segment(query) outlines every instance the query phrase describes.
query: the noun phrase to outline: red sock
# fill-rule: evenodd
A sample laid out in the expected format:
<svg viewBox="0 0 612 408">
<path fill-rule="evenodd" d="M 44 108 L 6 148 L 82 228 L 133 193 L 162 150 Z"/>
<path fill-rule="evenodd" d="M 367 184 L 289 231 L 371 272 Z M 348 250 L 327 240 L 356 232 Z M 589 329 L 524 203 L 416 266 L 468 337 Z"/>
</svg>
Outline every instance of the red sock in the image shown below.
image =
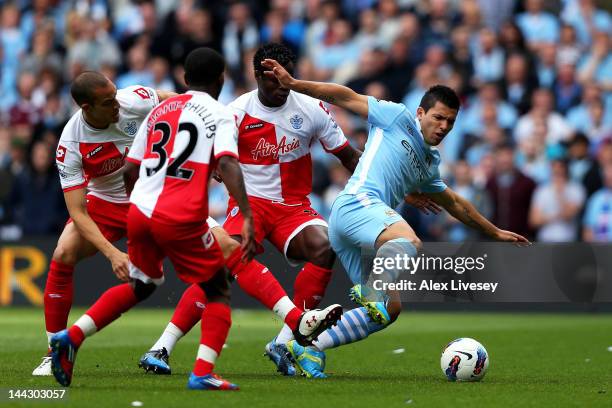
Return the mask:
<svg viewBox="0 0 612 408">
<path fill-rule="evenodd" d="M 332 270 L 320 267 L 310 263 L 306 263 L 302 270 L 298 274 L 294 283 L 294 297 L 293 301 L 296 306 L 305 309 L 313 309 L 317 307 L 321 301 L 325 293 L 326 288 L 331 278 Z"/>
<path fill-rule="evenodd" d="M 52 260 L 49 267 L 44 293 L 44 308 L 46 331 L 53 333 L 58 332 L 66 328 L 67 322 L 73 299 L 73 276 L 74 266 L 65 264 Z"/>
<path fill-rule="evenodd" d="M 205 293 L 201 287 L 197 284 L 191 284 L 185 291 L 176 307 L 173 315 L 171 319 L 171 323 L 178 327 L 184 334 L 188 333 L 202 317 L 202 313 L 207 300 Z"/>
<path fill-rule="evenodd" d="M 227 258 L 226 265 L 231 273 L 236 279 L 240 287 L 250 296 L 256 299 L 271 311 L 279 300 L 287 295 L 285 291 L 270 271 L 262 264 L 254 260 L 246 264 L 241 262 L 242 251 L 239 247 Z M 285 315 L 285 321 L 293 331 L 296 327 L 302 312 L 300 308 L 295 307 Z"/>
<path fill-rule="evenodd" d="M 220 355 L 231 325 L 231 310 L 229 306 L 218 302 L 208 303 L 201 316 L 201 336 L 200 345 L 205 346 L 205 350 L 200 346 L 193 372 L 198 376 L 203 376 L 211 373 L 214 367 L 216 358 Z M 216 355 L 212 354 L 210 348 Z"/>
<path fill-rule="evenodd" d="M 107 290 L 86 313 L 92 318 L 98 331 L 99 331 L 113 321 L 120 317 L 120 315 L 130 309 L 139 302 L 130 284 L 127 283 L 115 286 Z"/>
<path fill-rule="evenodd" d="M 85 335 L 79 326 L 73 325 L 68 330 L 68 334 L 73 343 L 77 346 L 75 347 L 80 347 L 85 338 Z"/>
<path fill-rule="evenodd" d="M 231 273 L 236 279 L 241 288 L 249 295 L 257 300 L 271 310 L 276 303 L 283 297 L 288 295 L 272 274 L 265 266 L 255 260 L 245 264 L 240 261 L 242 254 L 241 248 L 237 248 L 227 259 L 226 264 Z"/>
</svg>

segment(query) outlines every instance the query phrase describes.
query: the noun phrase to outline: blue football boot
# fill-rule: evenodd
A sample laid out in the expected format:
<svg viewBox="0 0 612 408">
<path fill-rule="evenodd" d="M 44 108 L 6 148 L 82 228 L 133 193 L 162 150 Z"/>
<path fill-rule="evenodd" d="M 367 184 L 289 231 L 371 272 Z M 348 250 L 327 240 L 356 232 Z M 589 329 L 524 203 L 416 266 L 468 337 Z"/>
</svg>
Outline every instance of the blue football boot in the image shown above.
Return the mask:
<svg viewBox="0 0 612 408">
<path fill-rule="evenodd" d="M 389 324 L 390 318 L 389 314 L 386 308 L 386 303 L 385 296 L 382 298 L 376 294 L 370 294 L 371 291 L 361 284 L 357 284 L 351 288 L 349 292 L 349 297 L 352 301 L 366 309 L 370 317 L 374 322 L 385 326 Z"/>
<path fill-rule="evenodd" d="M 296 376 L 296 369 L 292 360 L 291 354 L 289 352 L 285 344 L 279 343 L 276 342 L 276 336 L 273 340 L 268 343 L 265 347 L 265 355 L 277 366 L 277 371 L 281 373 L 286 376 Z"/>
<path fill-rule="evenodd" d="M 171 375 L 171 368 L 169 365 L 169 356 L 165 347 L 161 349 L 157 350 L 151 350 L 147 352 L 140 358 L 138 366 L 143 369 L 147 372 L 151 371 L 156 374 L 167 375 Z"/>
<path fill-rule="evenodd" d="M 311 347 L 304 347 L 298 344 L 296 340 L 292 340 L 287 343 L 287 348 L 293 359 L 302 373 L 304 375 L 308 378 L 321 378 L 319 379 L 327 378 L 327 376 L 323 371 L 325 367 L 325 353 L 322 351 L 318 351 Z"/>
<path fill-rule="evenodd" d="M 188 389 L 197 390 L 225 391 L 232 391 L 239 390 L 238 385 L 232 383 L 222 378 L 216 374 L 212 373 L 204 376 L 197 376 L 192 372 L 190 375 L 187 386 Z"/>
<path fill-rule="evenodd" d="M 69 336 L 67 330 L 63 330 L 52 337 L 50 342 L 51 352 L 51 362 L 52 372 L 57 382 L 66 387 L 70 386 L 73 374 L 73 370 L 78 348 L 72 341 Z"/>
</svg>

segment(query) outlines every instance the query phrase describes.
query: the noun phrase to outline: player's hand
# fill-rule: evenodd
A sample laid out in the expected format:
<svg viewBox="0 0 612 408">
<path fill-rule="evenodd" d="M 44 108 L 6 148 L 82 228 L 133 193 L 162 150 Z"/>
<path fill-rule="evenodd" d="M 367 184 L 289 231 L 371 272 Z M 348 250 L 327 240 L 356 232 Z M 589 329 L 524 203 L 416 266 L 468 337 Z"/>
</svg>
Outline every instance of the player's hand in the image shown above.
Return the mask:
<svg viewBox="0 0 612 408">
<path fill-rule="evenodd" d="M 257 244 L 255 238 L 253 219 L 250 217 L 244 217 L 244 219 L 241 234 L 242 239 L 241 248 L 243 253 L 241 258 L 242 262 L 247 262 L 253 259 L 257 252 Z"/>
<path fill-rule="evenodd" d="M 292 89 L 292 85 L 294 84 L 295 80 L 286 70 L 283 66 L 279 64 L 276 60 L 272 59 L 265 59 L 262 61 L 262 65 L 269 70 L 264 71 L 264 75 L 274 78 L 275 77 L 284 88 Z"/>
<path fill-rule="evenodd" d="M 435 203 L 431 198 L 424 194 L 420 193 L 412 193 L 404 197 L 404 201 L 408 204 L 418 209 L 425 214 L 439 214 L 443 209 Z"/>
<path fill-rule="evenodd" d="M 124 281 L 129 281 L 129 269 L 128 265 L 129 263 L 129 259 L 127 254 L 118 250 L 109 257 L 109 261 L 111 262 L 113 272 L 119 280 Z"/>
<path fill-rule="evenodd" d="M 520 246 L 527 246 L 532 244 L 528 239 L 518 234 L 510 231 L 499 229 L 498 228 L 493 237 L 495 240 L 503 242 L 512 242 L 516 243 Z"/>
</svg>

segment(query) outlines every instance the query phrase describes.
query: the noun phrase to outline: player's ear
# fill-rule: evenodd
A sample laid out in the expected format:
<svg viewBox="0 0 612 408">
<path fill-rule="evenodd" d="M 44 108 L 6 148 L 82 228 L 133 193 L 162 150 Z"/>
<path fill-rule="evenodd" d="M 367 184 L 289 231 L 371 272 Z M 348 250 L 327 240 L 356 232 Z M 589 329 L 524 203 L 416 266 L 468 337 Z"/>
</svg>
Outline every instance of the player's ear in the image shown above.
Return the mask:
<svg viewBox="0 0 612 408">
<path fill-rule="evenodd" d="M 419 106 L 417 109 L 416 114 L 417 114 L 417 118 L 422 119 L 426 112 L 425 111 L 422 107 Z"/>
</svg>

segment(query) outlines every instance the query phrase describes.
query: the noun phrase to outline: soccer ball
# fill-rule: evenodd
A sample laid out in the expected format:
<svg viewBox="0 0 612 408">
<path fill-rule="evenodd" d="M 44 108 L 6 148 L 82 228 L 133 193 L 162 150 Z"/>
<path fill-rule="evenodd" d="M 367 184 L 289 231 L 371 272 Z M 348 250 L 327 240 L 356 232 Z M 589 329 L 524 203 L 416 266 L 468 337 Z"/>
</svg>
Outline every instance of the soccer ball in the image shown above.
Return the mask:
<svg viewBox="0 0 612 408">
<path fill-rule="evenodd" d="M 441 368 L 445 376 L 451 381 L 478 381 L 483 378 L 489 365 L 489 357 L 487 352 L 483 345 L 477 341 L 471 338 L 459 338 L 449 343 L 444 350 L 441 357 Z"/>
</svg>

